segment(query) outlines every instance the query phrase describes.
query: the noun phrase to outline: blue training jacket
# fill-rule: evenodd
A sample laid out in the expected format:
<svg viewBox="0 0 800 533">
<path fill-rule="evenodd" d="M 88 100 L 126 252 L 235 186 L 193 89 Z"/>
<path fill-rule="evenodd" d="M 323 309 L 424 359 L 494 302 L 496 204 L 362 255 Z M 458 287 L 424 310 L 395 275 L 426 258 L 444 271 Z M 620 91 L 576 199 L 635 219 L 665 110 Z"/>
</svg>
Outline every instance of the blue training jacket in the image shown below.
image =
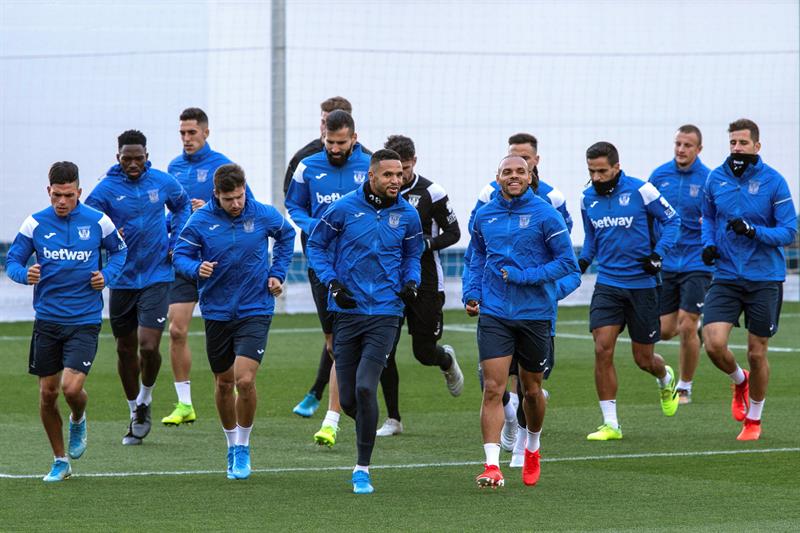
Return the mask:
<svg viewBox="0 0 800 533">
<path fill-rule="evenodd" d="M 339 167 L 330 164 L 325 150 L 304 158 L 297 166 L 286 196 L 285 205 L 293 221 L 306 235 L 310 235 L 325 210 L 334 202 L 363 184 L 367 179 L 370 160 L 370 156 L 364 153 L 360 144 L 355 142 L 352 152 L 343 166 Z"/>
<path fill-rule="evenodd" d="M 32 254 L 36 253 L 36 261 L 40 266 L 40 281 L 34 288 L 33 305 L 37 319 L 68 325 L 100 324 L 103 305 L 102 291 L 93 290 L 90 283 L 92 272 L 100 270 L 108 286 L 119 276 L 126 261 L 127 247 L 108 216 L 79 202 L 76 207 L 65 217 L 58 216 L 52 206 L 31 215 L 25 220 L 8 252 L 6 268 L 7 275 L 14 281 L 21 284 L 27 284 L 27 262 Z M 101 252 L 104 248 L 108 254 L 108 263 L 101 269 Z"/>
<path fill-rule="evenodd" d="M 168 173 L 175 177 L 183 187 L 190 199 L 198 199 L 208 202 L 213 196 L 214 183 L 213 178 L 217 168 L 225 164 L 231 163 L 231 160 L 221 153 L 212 150 L 207 142 L 202 148 L 193 154 L 188 154 L 184 151 L 170 162 L 168 166 Z"/>
<path fill-rule="evenodd" d="M 399 195 L 395 204 L 383 209 L 376 209 L 365 197 L 364 187 L 359 187 L 331 205 L 325 212 L 309 238 L 307 249 L 309 264 L 324 285 L 328 286 L 332 280 L 338 279 L 354 296 L 358 306 L 354 309 L 340 309 L 331 295 L 328 296 L 328 309 L 336 312 L 356 314 L 403 316 L 404 305 L 398 294 L 406 282 L 413 281 L 419 286 L 421 280 L 420 261 L 423 245 L 421 224 L 417 210 Z"/>
<path fill-rule="evenodd" d="M 579 271 L 566 225 L 562 216 L 547 202 L 537 196 L 530 189 L 520 197 L 507 200 L 500 193 L 477 212 L 471 232 L 474 250 L 469 266 L 469 284 L 464 297 L 465 301 L 474 300 L 479 301 L 481 314 L 512 320 L 544 320 L 555 321 L 558 293 L 557 280 Z M 506 267 L 513 267 L 522 271 L 521 284 L 504 281 L 501 270 Z"/>
<path fill-rule="evenodd" d="M 289 222 L 272 206 L 260 203 L 251 197 L 247 197 L 243 211 L 238 217 L 231 217 L 213 196 L 207 204 L 193 213 L 181 234 L 172 258 L 176 271 L 184 277 L 199 280 L 199 304 L 204 319 L 223 321 L 261 315 L 272 315 L 274 311 L 274 298 L 268 290 L 268 278 L 273 277 L 283 282 L 293 255 L 295 231 Z M 206 279 L 198 278 L 198 271 L 202 261 L 217 262 L 212 275 Z M 269 257 L 268 238 L 274 239 L 271 264 Z"/>
<path fill-rule="evenodd" d="M 581 199 L 581 210 L 585 234 L 584 242 L 580 257 L 590 263 L 596 257 L 598 264 L 597 283 L 628 289 L 656 287 L 656 277 L 645 272 L 637 259 L 649 255 L 654 251 L 663 258 L 667 255 L 676 243 L 680 229 L 680 217 L 667 201 L 652 184 L 626 175 L 621 170 L 618 184 L 610 195 L 599 195 L 591 185 L 584 190 Z M 658 221 L 663 229 L 656 243 L 650 228 L 652 221 Z"/>
<path fill-rule="evenodd" d="M 122 233 L 128 248 L 128 258 L 121 274 L 115 282 L 108 284 L 113 289 L 141 289 L 160 282 L 170 282 L 174 280 L 174 274 L 168 255 L 177 240 L 177 232 L 168 237 L 165 215 L 165 205 L 173 214 L 175 227 L 183 227 L 190 214 L 190 201 L 184 190 L 175 178 L 168 174 L 152 168 L 148 160 L 145 172 L 134 181 L 126 175 L 119 164 L 112 166 L 104 179 L 99 182 L 86 200 L 86 204 L 107 214 Z"/>
<path fill-rule="evenodd" d="M 663 270 L 669 272 L 689 272 L 694 271 L 713 272 L 714 268 L 702 262 L 702 251 L 703 247 L 701 230 L 702 218 L 702 207 L 705 183 L 710 171 L 701 161 L 699 157 L 687 170 L 680 169 L 674 159 L 656 168 L 648 180 L 658 189 L 661 194 L 678 213 L 681 221 L 680 232 L 677 242 L 667 255 L 663 256 Z M 660 223 L 655 223 L 656 239 L 660 236 L 662 229 Z"/>
<path fill-rule="evenodd" d="M 786 272 L 785 259 L 783 247 L 793 243 L 797 232 L 797 216 L 787 183 L 781 174 L 764 163 L 759 156 L 757 163 L 748 167 L 741 177 L 736 177 L 726 163 L 713 170 L 707 178 L 703 208 L 702 238 L 704 246 L 715 245 L 721 257 L 716 260 L 715 280 L 784 281 Z M 726 228 L 728 221 L 735 218 L 742 218 L 755 227 L 756 232 L 753 240 L 743 235 L 737 235 L 731 230 Z"/>
</svg>

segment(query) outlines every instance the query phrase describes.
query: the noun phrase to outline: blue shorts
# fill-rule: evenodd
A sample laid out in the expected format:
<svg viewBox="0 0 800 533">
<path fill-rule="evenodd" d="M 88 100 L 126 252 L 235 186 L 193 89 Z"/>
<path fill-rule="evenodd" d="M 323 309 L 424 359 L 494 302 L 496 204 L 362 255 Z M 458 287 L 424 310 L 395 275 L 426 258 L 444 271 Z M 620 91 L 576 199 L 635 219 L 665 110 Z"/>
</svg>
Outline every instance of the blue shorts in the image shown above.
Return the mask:
<svg viewBox="0 0 800 533">
<path fill-rule="evenodd" d="M 318 279 L 313 270 L 308 268 L 308 276 L 313 298 L 323 333 L 329 334 L 333 333 L 334 312 L 328 310 L 328 299 L 329 289 Z"/>
<path fill-rule="evenodd" d="M 163 330 L 166 324 L 169 302 L 169 293 L 172 282 L 160 282 L 141 289 L 110 289 L 109 312 L 112 331 L 115 338 L 125 337 L 139 327 L 145 327 L 158 330 Z"/>
<path fill-rule="evenodd" d="M 198 302 L 198 287 L 196 281 L 177 274 L 176 273 L 175 279 L 171 285 L 169 295 L 169 304 L 182 303 L 194 303 Z"/>
<path fill-rule="evenodd" d="M 622 326 L 621 333 L 627 324 L 631 340 L 641 344 L 654 344 L 660 340 L 660 319 L 657 288 L 627 289 L 601 284 L 596 284 L 590 305 L 590 331 L 600 327 L 614 325 Z"/>
<path fill-rule="evenodd" d="M 96 355 L 101 324 L 75 325 L 64 325 L 37 319 L 34 323 L 29 356 L 29 373 L 42 377 L 54 375 L 67 368 L 81 372 L 88 375 Z"/>
<path fill-rule="evenodd" d="M 226 371 L 234 364 L 236 356 L 243 356 L 261 363 L 267 344 L 268 334 L 272 319 L 272 315 L 259 315 L 228 321 L 205 320 L 206 344 L 207 355 L 212 372 L 219 374 Z"/>
<path fill-rule="evenodd" d="M 529 372 L 539 373 L 544 372 L 550 359 L 550 353 L 553 346 L 551 334 L 552 321 L 544 320 L 507 320 L 481 314 L 478 321 L 477 334 L 480 361 L 505 356 L 512 355 L 521 368 Z"/>
<path fill-rule="evenodd" d="M 746 281 L 742 282 L 723 280 L 714 280 L 711 285 L 706 298 L 703 325 L 718 322 L 730 323 L 739 328 L 739 317 L 743 310 L 745 315 L 745 326 L 751 334 L 761 337 L 772 337 L 778 330 L 779 320 L 783 296 L 783 283 L 775 281 Z"/>
<path fill-rule="evenodd" d="M 369 315 L 345 313 L 335 313 L 333 329 L 335 367 L 357 364 L 362 357 L 370 359 L 385 366 L 394 346 L 395 339 L 398 335 L 401 317 L 388 315 Z"/>
<path fill-rule="evenodd" d="M 708 272 L 698 271 L 691 272 L 662 272 L 662 284 L 659 295 L 660 303 L 660 312 L 662 316 L 682 310 L 694 314 L 702 314 L 705 297 L 711 282 L 712 274 Z"/>
</svg>

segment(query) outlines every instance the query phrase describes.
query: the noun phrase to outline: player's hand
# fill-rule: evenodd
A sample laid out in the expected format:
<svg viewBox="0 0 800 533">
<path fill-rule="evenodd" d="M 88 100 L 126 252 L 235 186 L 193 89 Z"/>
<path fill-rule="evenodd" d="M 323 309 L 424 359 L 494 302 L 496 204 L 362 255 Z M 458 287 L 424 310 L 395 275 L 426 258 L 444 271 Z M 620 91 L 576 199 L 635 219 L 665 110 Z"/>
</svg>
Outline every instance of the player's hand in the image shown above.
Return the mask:
<svg viewBox="0 0 800 533">
<path fill-rule="evenodd" d="M 27 275 L 27 283 L 30 285 L 35 285 L 39 283 L 41 276 L 40 267 L 41 266 L 37 263 L 28 268 Z"/>
<path fill-rule="evenodd" d="M 518 268 L 511 266 L 503 266 L 501 269 L 501 273 L 505 282 L 516 284 L 521 284 L 523 280 L 523 272 Z"/>
<path fill-rule="evenodd" d="M 397 293 L 405 305 L 409 305 L 413 304 L 416 300 L 418 293 L 418 288 L 416 282 L 412 280 L 407 282 L 402 288 L 399 293 Z"/>
<path fill-rule="evenodd" d="M 196 210 L 201 208 L 207 203 L 203 200 L 199 199 L 192 198 L 194 199 L 191 199 L 191 207 L 192 211 L 196 211 Z"/>
<path fill-rule="evenodd" d="M 329 289 L 337 305 L 342 309 L 354 309 L 357 307 L 357 303 L 353 297 L 353 294 L 337 280 L 335 279 L 329 283 Z"/>
<path fill-rule="evenodd" d="M 579 269 L 580 267 L 581 274 L 584 274 L 591 264 L 591 262 L 586 260 L 587 259 L 580 258 L 579 260 L 578 258 Z"/>
<path fill-rule="evenodd" d="M 275 297 L 280 296 L 283 291 L 283 286 L 279 279 L 272 277 L 268 277 L 268 288 L 271 294 Z"/>
<path fill-rule="evenodd" d="M 99 291 L 103 290 L 105 286 L 105 280 L 103 274 L 99 271 L 92 271 L 91 275 L 92 274 L 90 282 L 92 289 Z"/>
<path fill-rule="evenodd" d="M 654 252 L 653 252 L 648 256 L 641 257 L 635 260 L 642 264 L 642 267 L 645 272 L 652 275 L 656 275 L 661 271 L 662 267 L 662 260 L 661 256 Z"/>
<path fill-rule="evenodd" d="M 742 218 L 736 218 L 728 221 L 726 228 L 731 230 L 738 235 L 743 235 L 751 239 L 755 238 L 756 231 L 755 227 Z"/>
<path fill-rule="evenodd" d="M 468 300 L 465 306 L 466 312 L 468 316 L 473 317 L 478 316 L 479 312 L 479 303 L 475 300 Z"/>
<path fill-rule="evenodd" d="M 715 264 L 715 260 L 721 257 L 718 251 L 716 246 L 712 245 L 704 248 L 702 252 L 702 260 L 706 266 L 712 266 Z"/>
<path fill-rule="evenodd" d="M 213 273 L 214 269 L 218 262 L 213 262 L 203 261 L 200 266 L 198 270 L 198 277 L 202 279 L 206 279 L 210 277 Z"/>
</svg>

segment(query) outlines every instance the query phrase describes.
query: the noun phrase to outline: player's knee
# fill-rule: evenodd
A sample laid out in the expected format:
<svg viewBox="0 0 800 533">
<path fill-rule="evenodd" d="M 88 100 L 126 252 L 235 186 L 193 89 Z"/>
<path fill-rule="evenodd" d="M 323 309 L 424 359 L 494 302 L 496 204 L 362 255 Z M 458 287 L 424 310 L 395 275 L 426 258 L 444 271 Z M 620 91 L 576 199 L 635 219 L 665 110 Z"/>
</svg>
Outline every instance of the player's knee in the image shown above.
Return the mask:
<svg viewBox="0 0 800 533">
<path fill-rule="evenodd" d="M 492 379 L 487 379 L 484 376 L 484 382 L 483 399 L 484 403 L 489 403 L 502 402 L 503 395 L 505 391 L 505 383 Z"/>
<path fill-rule="evenodd" d="M 172 321 L 169 326 L 169 331 L 170 339 L 172 343 L 186 343 L 188 336 L 188 324 L 176 323 L 176 321 Z"/>
<path fill-rule="evenodd" d="M 372 398 L 376 394 L 374 390 L 368 386 L 362 385 L 356 385 L 356 396 L 358 402 L 366 402 L 371 400 Z"/>
<path fill-rule="evenodd" d="M 435 364 L 436 352 L 436 342 L 431 340 L 423 339 L 412 339 L 412 350 L 415 358 L 421 363 L 426 366 L 431 366 Z"/>
<path fill-rule="evenodd" d="M 237 390 L 240 395 L 248 395 L 254 392 L 255 388 L 255 377 L 250 374 L 241 376 L 237 376 L 235 381 Z"/>
<path fill-rule="evenodd" d="M 339 401 L 340 399 L 340 406 L 343 412 L 348 416 L 355 419 L 356 415 L 356 402 L 355 397 L 345 396 L 340 393 Z"/>
<path fill-rule="evenodd" d="M 613 349 L 610 345 L 596 344 L 595 347 L 595 357 L 596 365 L 601 366 L 611 366 L 613 359 Z"/>
<path fill-rule="evenodd" d="M 705 350 L 709 357 L 713 359 L 718 359 L 724 356 L 727 351 L 727 343 L 719 339 L 711 338 L 704 338 L 704 342 Z"/>
<path fill-rule="evenodd" d="M 748 351 L 747 356 L 749 365 L 751 369 L 755 366 L 768 366 L 766 350 L 760 347 L 756 348 L 751 347 Z"/>
<path fill-rule="evenodd" d="M 217 390 L 219 394 L 223 395 L 227 395 L 232 394 L 235 386 L 235 382 L 233 380 L 217 378 L 215 385 Z"/>
<path fill-rule="evenodd" d="M 139 347 L 139 352 L 143 359 L 156 361 L 160 361 L 159 343 L 157 341 L 149 340 L 141 340 Z"/>
<path fill-rule="evenodd" d="M 59 393 L 57 386 L 41 386 L 40 389 L 40 404 L 46 406 L 51 406 L 56 404 L 58 399 Z"/>
<path fill-rule="evenodd" d="M 681 321 L 678 325 L 678 332 L 682 339 L 691 338 L 695 338 L 697 335 L 697 328 L 698 324 L 697 321 L 688 318 Z M 662 339 L 667 340 L 662 330 Z"/>
</svg>

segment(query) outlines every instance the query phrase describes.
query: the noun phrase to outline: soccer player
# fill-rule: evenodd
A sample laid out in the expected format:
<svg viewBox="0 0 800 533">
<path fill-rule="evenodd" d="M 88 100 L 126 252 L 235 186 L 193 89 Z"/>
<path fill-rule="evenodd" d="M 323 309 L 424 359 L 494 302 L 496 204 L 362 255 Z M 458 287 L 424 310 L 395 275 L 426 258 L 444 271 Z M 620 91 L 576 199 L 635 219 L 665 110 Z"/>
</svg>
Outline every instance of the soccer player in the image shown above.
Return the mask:
<svg viewBox="0 0 800 533">
<path fill-rule="evenodd" d="M 674 142 L 674 159 L 656 168 L 648 179 L 677 212 L 681 222 L 679 242 L 662 258 L 662 283 L 660 295 L 660 316 L 661 338 L 666 341 L 680 334 L 679 364 L 680 379 L 676 387 L 680 404 L 691 403 L 693 377 L 699 361 L 700 339 L 697 334 L 706 292 L 710 284 L 713 268 L 702 261 L 702 244 L 701 231 L 703 191 L 709 169 L 703 164 L 698 156 L 702 149 L 702 133 L 695 125 L 687 124 L 677 129 Z M 660 228 L 656 224 L 656 233 Z"/>
<path fill-rule="evenodd" d="M 752 120 L 740 119 L 731 123 L 728 129 L 731 154 L 723 164 L 712 171 L 705 185 L 702 231 L 703 245 L 702 257 L 706 264 L 715 264 L 716 268 L 705 306 L 703 334 L 706 351 L 713 363 L 731 378 L 733 393 L 731 408 L 733 419 L 744 424 L 737 440 L 759 440 L 761 433 L 761 420 L 769 378 L 769 366 L 767 356 L 769 338 L 777 332 L 782 301 L 782 287 L 785 276 L 785 260 L 783 248 L 795 241 L 797 230 L 797 216 L 786 180 L 779 172 L 765 164 L 758 154 L 761 147 L 758 126 Z M 748 331 L 748 351 L 749 372 L 740 367 L 728 345 L 729 335 L 743 310 Z"/>
<path fill-rule="evenodd" d="M 391 135 L 383 146 L 400 154 L 403 171 L 403 181 L 400 195 L 418 211 L 423 231 L 424 250 L 421 259 L 421 281 L 416 299 L 405 307 L 404 318 L 408 318 L 408 329 L 412 339 L 412 350 L 416 359 L 425 366 L 438 366 L 444 376 L 447 387 L 452 396 L 459 396 L 463 388 L 463 374 L 458 364 L 454 349 L 448 345 L 438 345 L 443 330 L 444 280 L 438 251 L 457 243 L 460 238 L 460 231 L 455 213 L 451 209 L 446 191 L 439 185 L 414 172 L 417 159 L 413 140 L 403 135 Z M 388 418 L 377 431 L 377 436 L 388 436 L 402 433 L 403 427 L 399 410 L 399 377 L 396 361 L 396 350 L 402 328 L 402 321 L 396 341 L 381 377 L 381 384 L 387 408 Z"/>
<path fill-rule="evenodd" d="M 305 250 L 306 243 L 302 235 L 310 235 L 328 206 L 349 192 L 355 190 L 365 182 L 371 160 L 357 141 L 354 121 L 348 111 L 334 110 L 325 117 L 325 150 L 303 159 L 297 168 L 287 194 L 285 205 L 292 219 L 302 230 L 301 241 Z M 319 431 L 314 435 L 314 441 L 321 445 L 333 446 L 336 440 L 340 411 L 335 369 L 325 371 L 324 357 L 320 362 L 316 385 L 294 409 L 294 413 L 309 418 L 317 408 L 324 386 L 323 376 L 330 375 L 331 383 L 328 410 Z M 333 358 L 333 314 L 328 310 L 327 301 L 328 290 L 310 266 L 308 273 L 313 296 L 325 338 L 328 359 Z"/>
<path fill-rule="evenodd" d="M 205 325 L 207 356 L 214 375 L 216 404 L 227 442 L 227 478 L 232 479 L 247 479 L 251 473 L 250 440 L 257 404 L 256 375 L 266 348 L 268 333 L 274 309 L 274 297 L 280 295 L 292 254 L 295 232 L 291 225 L 274 207 L 260 203 L 247 195 L 244 171 L 237 164 L 226 164 L 218 168 L 214 176 L 214 198 L 194 213 L 181 233 L 174 255 L 175 268 L 184 277 L 199 280 L 199 304 Z M 275 239 L 270 264 L 268 244 L 269 238 Z"/>
<path fill-rule="evenodd" d="M 46 482 L 57 482 L 68 478 L 72 472 L 69 458 L 79 459 L 87 447 L 86 405 L 89 399 L 83 385 L 95 358 L 102 321 L 102 289 L 120 274 L 128 252 L 125 244 L 108 216 L 80 203 L 81 192 L 78 167 L 71 161 L 56 162 L 50 167 L 48 193 L 52 206 L 28 216 L 7 253 L 6 273 L 16 283 L 34 285 L 34 300 L 35 318 L 29 358 L 29 373 L 39 376 L 39 404 L 40 416 L 54 454 L 54 460 L 50 472 L 42 479 Z M 58 407 L 59 390 L 63 391 L 67 404 L 70 408 L 68 457 L 65 453 L 61 417 Z M 103 249 L 109 255 L 105 268 L 99 268 Z M 28 267 L 28 260 L 35 252 L 36 263 Z"/>
<path fill-rule="evenodd" d="M 173 213 L 172 227 L 181 229 L 189 217 L 191 204 L 183 188 L 175 178 L 151 167 L 147 152 L 145 135 L 138 130 L 127 130 L 118 137 L 118 163 L 110 168 L 105 178 L 97 184 L 85 203 L 107 214 L 124 237 L 128 246 L 127 261 L 120 276 L 110 283 L 110 320 L 118 355 L 118 371 L 128 403 L 131 417 L 127 433 L 123 438 L 122 445 L 140 445 L 151 429 L 151 410 L 152 394 L 161 364 L 160 341 L 167 318 L 170 286 L 174 280 L 174 274 L 170 261 L 178 233 L 168 236 L 165 207 Z"/>
<path fill-rule="evenodd" d="M 595 257 L 598 263 L 598 275 L 590 306 L 590 326 L 595 346 L 595 382 L 604 423 L 586 437 L 590 441 L 617 440 L 623 438 L 616 407 L 617 379 L 613 359 L 617 338 L 627 324 L 631 340 L 633 357 L 638 367 L 656 377 L 660 390 L 661 409 L 664 415 L 673 417 L 679 405 L 674 372 L 654 350 L 660 331 L 656 277 L 661 270 L 662 259 L 674 246 L 680 230 L 680 217 L 653 185 L 625 174 L 620 167 L 618 150 L 609 142 L 598 142 L 587 148 L 586 157 L 592 185 L 584 190 L 581 199 L 581 208 L 585 237 L 579 260 L 580 269 L 584 273 Z M 653 221 L 660 223 L 662 230 L 658 241 L 652 246 L 650 227 Z"/>
<path fill-rule="evenodd" d="M 207 141 L 210 132 L 208 116 L 201 108 L 186 108 L 179 116 L 179 131 L 183 147 L 183 153 L 171 161 L 167 171 L 180 182 L 190 199 L 193 212 L 207 203 L 213 196 L 213 177 L 217 167 L 232 162 L 221 153 L 212 150 Z M 177 274 L 170 290 L 168 311 L 170 342 L 170 359 L 178 401 L 172 413 L 162 419 L 162 424 L 177 426 L 183 423 L 193 423 L 196 419 L 196 414 L 192 403 L 190 375 L 192 361 L 190 349 L 187 342 L 189 327 L 198 296 L 197 282 Z M 170 231 L 179 233 L 182 228 L 173 227 Z"/>
<path fill-rule="evenodd" d="M 512 359 L 516 353 L 524 393 L 523 406 L 529 433 L 522 476 L 525 485 L 536 485 L 540 475 L 540 438 L 546 405 L 541 385 L 551 347 L 551 332 L 555 306 L 556 280 L 578 270 L 568 231 L 561 215 L 549 204 L 530 191 L 531 171 L 523 157 L 508 155 L 500 162 L 496 178 L 502 192 L 477 212 L 472 229 L 473 254 L 469 265 L 470 275 L 467 292 L 463 295 L 468 316 L 478 316 L 478 348 L 484 383 L 481 418 L 485 457 L 485 470 L 475 478 L 479 487 L 495 487 L 504 485 L 504 478 L 499 468 L 500 440 L 503 418 L 502 397 L 505 391 Z"/>
<path fill-rule="evenodd" d="M 358 457 L 352 477 L 354 494 L 365 494 L 373 492 L 369 470 L 378 420 L 377 386 L 398 333 L 404 303 L 410 305 L 416 298 L 420 281 L 420 256 L 423 247 L 422 230 L 418 213 L 400 194 L 403 172 L 400 156 L 394 151 L 383 149 L 372 154 L 367 182 L 329 207 L 309 238 L 307 251 L 310 263 L 321 283 L 330 288 L 329 309 L 334 312 L 334 352 L 341 406 L 347 415 L 355 419 Z"/>
</svg>

